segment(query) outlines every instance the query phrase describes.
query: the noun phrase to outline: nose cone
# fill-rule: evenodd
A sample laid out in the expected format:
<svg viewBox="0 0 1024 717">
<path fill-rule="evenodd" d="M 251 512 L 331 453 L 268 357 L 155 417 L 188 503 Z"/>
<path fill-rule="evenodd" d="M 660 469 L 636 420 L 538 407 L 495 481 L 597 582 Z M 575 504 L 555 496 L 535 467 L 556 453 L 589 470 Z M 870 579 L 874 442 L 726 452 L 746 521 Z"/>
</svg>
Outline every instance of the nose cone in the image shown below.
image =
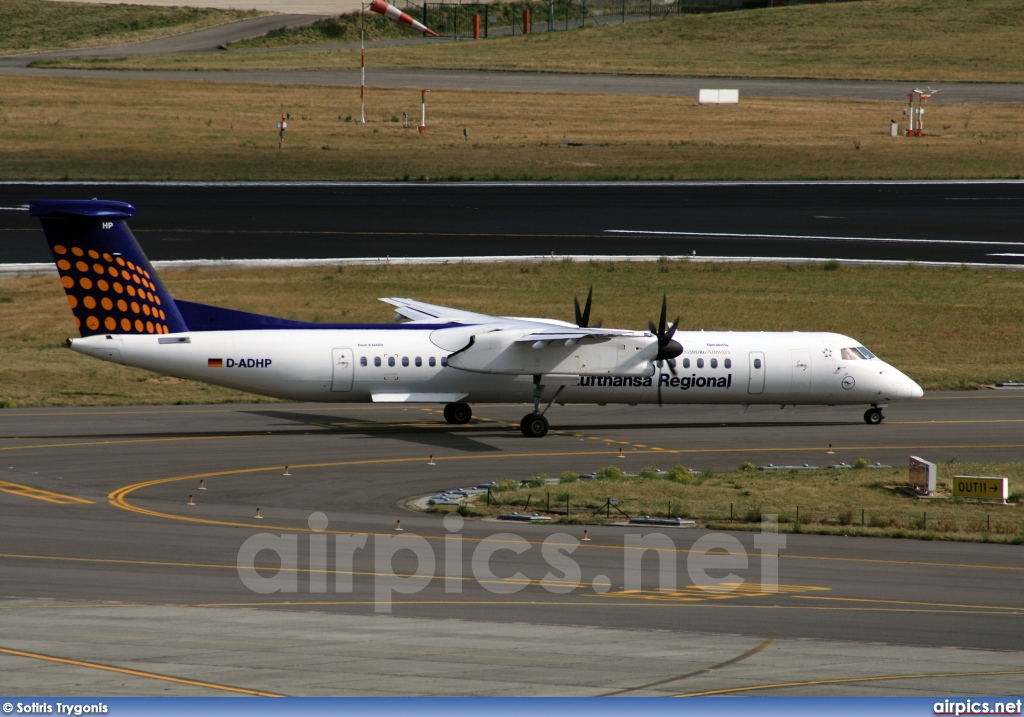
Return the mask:
<svg viewBox="0 0 1024 717">
<path fill-rule="evenodd" d="M 907 381 L 910 386 L 910 398 L 915 399 L 923 397 L 923 389 L 915 382 L 907 377 Z"/>
<path fill-rule="evenodd" d="M 923 389 L 914 381 L 901 373 L 897 382 L 897 393 L 899 400 L 908 400 L 917 399 L 923 397 Z"/>
<path fill-rule="evenodd" d="M 886 396 L 889 401 L 903 401 L 917 399 L 923 397 L 923 389 L 913 380 L 892 366 L 885 364 L 879 374 L 884 384 L 880 386 L 879 396 Z"/>
</svg>

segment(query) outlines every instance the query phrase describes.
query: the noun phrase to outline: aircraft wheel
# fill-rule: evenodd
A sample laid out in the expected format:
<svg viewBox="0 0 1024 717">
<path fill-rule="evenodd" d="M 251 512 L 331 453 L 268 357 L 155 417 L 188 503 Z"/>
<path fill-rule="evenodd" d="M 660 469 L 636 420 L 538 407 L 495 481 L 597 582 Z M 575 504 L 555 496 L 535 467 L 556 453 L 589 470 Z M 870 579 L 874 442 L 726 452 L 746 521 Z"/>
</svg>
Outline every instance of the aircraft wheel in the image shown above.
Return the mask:
<svg viewBox="0 0 1024 717">
<path fill-rule="evenodd" d="M 468 404 L 462 403 L 451 403 L 445 405 L 444 412 L 444 417 L 447 422 L 451 424 L 466 424 L 472 419 L 472 409 Z"/>
<path fill-rule="evenodd" d="M 529 437 L 544 437 L 548 431 L 549 425 L 547 420 L 543 415 L 532 413 L 525 416 L 521 421 L 520 428 L 524 436 Z"/>
<path fill-rule="evenodd" d="M 881 423 L 884 417 L 880 409 L 876 408 L 870 408 L 865 412 L 864 417 L 865 422 L 870 425 L 877 425 Z"/>
</svg>

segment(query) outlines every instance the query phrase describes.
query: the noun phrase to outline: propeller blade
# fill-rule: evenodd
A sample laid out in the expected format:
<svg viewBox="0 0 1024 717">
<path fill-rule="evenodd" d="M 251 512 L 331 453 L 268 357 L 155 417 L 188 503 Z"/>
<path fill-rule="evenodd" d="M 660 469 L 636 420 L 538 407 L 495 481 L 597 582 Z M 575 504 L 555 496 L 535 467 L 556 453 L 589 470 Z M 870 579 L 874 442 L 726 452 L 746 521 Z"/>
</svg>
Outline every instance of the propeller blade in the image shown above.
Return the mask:
<svg viewBox="0 0 1024 717">
<path fill-rule="evenodd" d="M 654 323 L 649 320 L 648 324 L 651 332 L 657 339 L 657 352 L 653 360 L 660 368 L 663 360 L 669 360 L 672 376 L 676 375 L 674 359 L 682 353 L 683 347 L 672 338 L 677 330 L 681 317 L 679 317 L 671 324 L 666 324 L 667 314 L 667 294 L 663 294 L 663 299 L 659 323 L 660 325 L 656 327 Z"/>
<path fill-rule="evenodd" d="M 574 296 L 574 303 L 576 323 L 579 328 L 588 328 L 589 324 L 592 302 L 593 287 L 591 285 L 588 291 L 588 295 L 582 313 L 578 299 Z"/>
<path fill-rule="evenodd" d="M 667 362 L 671 373 L 673 376 L 677 376 L 676 367 L 676 359 L 669 359 Z"/>
<path fill-rule="evenodd" d="M 675 333 L 680 320 L 678 317 L 675 322 L 669 326 L 669 328 L 666 334 L 663 338 L 663 341 L 667 344 L 672 338 Z"/>
</svg>

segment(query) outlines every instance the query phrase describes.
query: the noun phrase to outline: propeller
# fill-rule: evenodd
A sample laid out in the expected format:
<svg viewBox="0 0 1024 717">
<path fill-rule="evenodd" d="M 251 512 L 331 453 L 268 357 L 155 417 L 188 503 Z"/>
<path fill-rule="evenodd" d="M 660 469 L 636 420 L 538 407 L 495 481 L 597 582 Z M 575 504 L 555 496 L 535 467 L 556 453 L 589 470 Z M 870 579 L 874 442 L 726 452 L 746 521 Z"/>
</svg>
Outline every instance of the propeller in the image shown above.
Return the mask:
<svg viewBox="0 0 1024 717">
<path fill-rule="evenodd" d="M 593 288 L 591 284 L 583 311 L 581 312 L 578 298 L 574 297 L 575 318 L 577 326 L 581 328 L 589 328 L 589 323 L 592 299 Z"/>
<path fill-rule="evenodd" d="M 651 360 L 661 369 L 667 361 L 671 375 L 676 376 L 675 360 L 683 351 L 683 346 L 672 338 L 681 319 L 677 318 L 672 324 L 666 324 L 667 314 L 667 295 L 663 295 L 663 302 L 658 326 L 649 320 L 649 330 L 656 337 L 658 344 L 658 350 L 656 356 Z M 662 406 L 661 391 L 661 381 L 658 380 L 658 405 Z"/>
</svg>

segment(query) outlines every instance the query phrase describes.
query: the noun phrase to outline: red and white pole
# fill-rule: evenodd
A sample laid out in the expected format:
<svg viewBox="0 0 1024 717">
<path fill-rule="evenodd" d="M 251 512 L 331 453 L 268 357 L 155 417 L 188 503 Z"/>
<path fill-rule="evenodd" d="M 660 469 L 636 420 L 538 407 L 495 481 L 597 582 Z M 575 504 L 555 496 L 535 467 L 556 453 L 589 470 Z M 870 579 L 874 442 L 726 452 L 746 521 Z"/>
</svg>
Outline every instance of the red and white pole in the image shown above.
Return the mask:
<svg viewBox="0 0 1024 717">
<path fill-rule="evenodd" d="M 361 123 L 365 124 L 365 33 L 365 4 L 361 4 L 361 85 L 360 89 L 361 111 Z"/>
<path fill-rule="evenodd" d="M 426 129 L 425 110 L 425 94 L 431 90 L 423 89 L 421 91 L 421 124 L 418 129 L 421 134 L 425 133 Z"/>
</svg>

